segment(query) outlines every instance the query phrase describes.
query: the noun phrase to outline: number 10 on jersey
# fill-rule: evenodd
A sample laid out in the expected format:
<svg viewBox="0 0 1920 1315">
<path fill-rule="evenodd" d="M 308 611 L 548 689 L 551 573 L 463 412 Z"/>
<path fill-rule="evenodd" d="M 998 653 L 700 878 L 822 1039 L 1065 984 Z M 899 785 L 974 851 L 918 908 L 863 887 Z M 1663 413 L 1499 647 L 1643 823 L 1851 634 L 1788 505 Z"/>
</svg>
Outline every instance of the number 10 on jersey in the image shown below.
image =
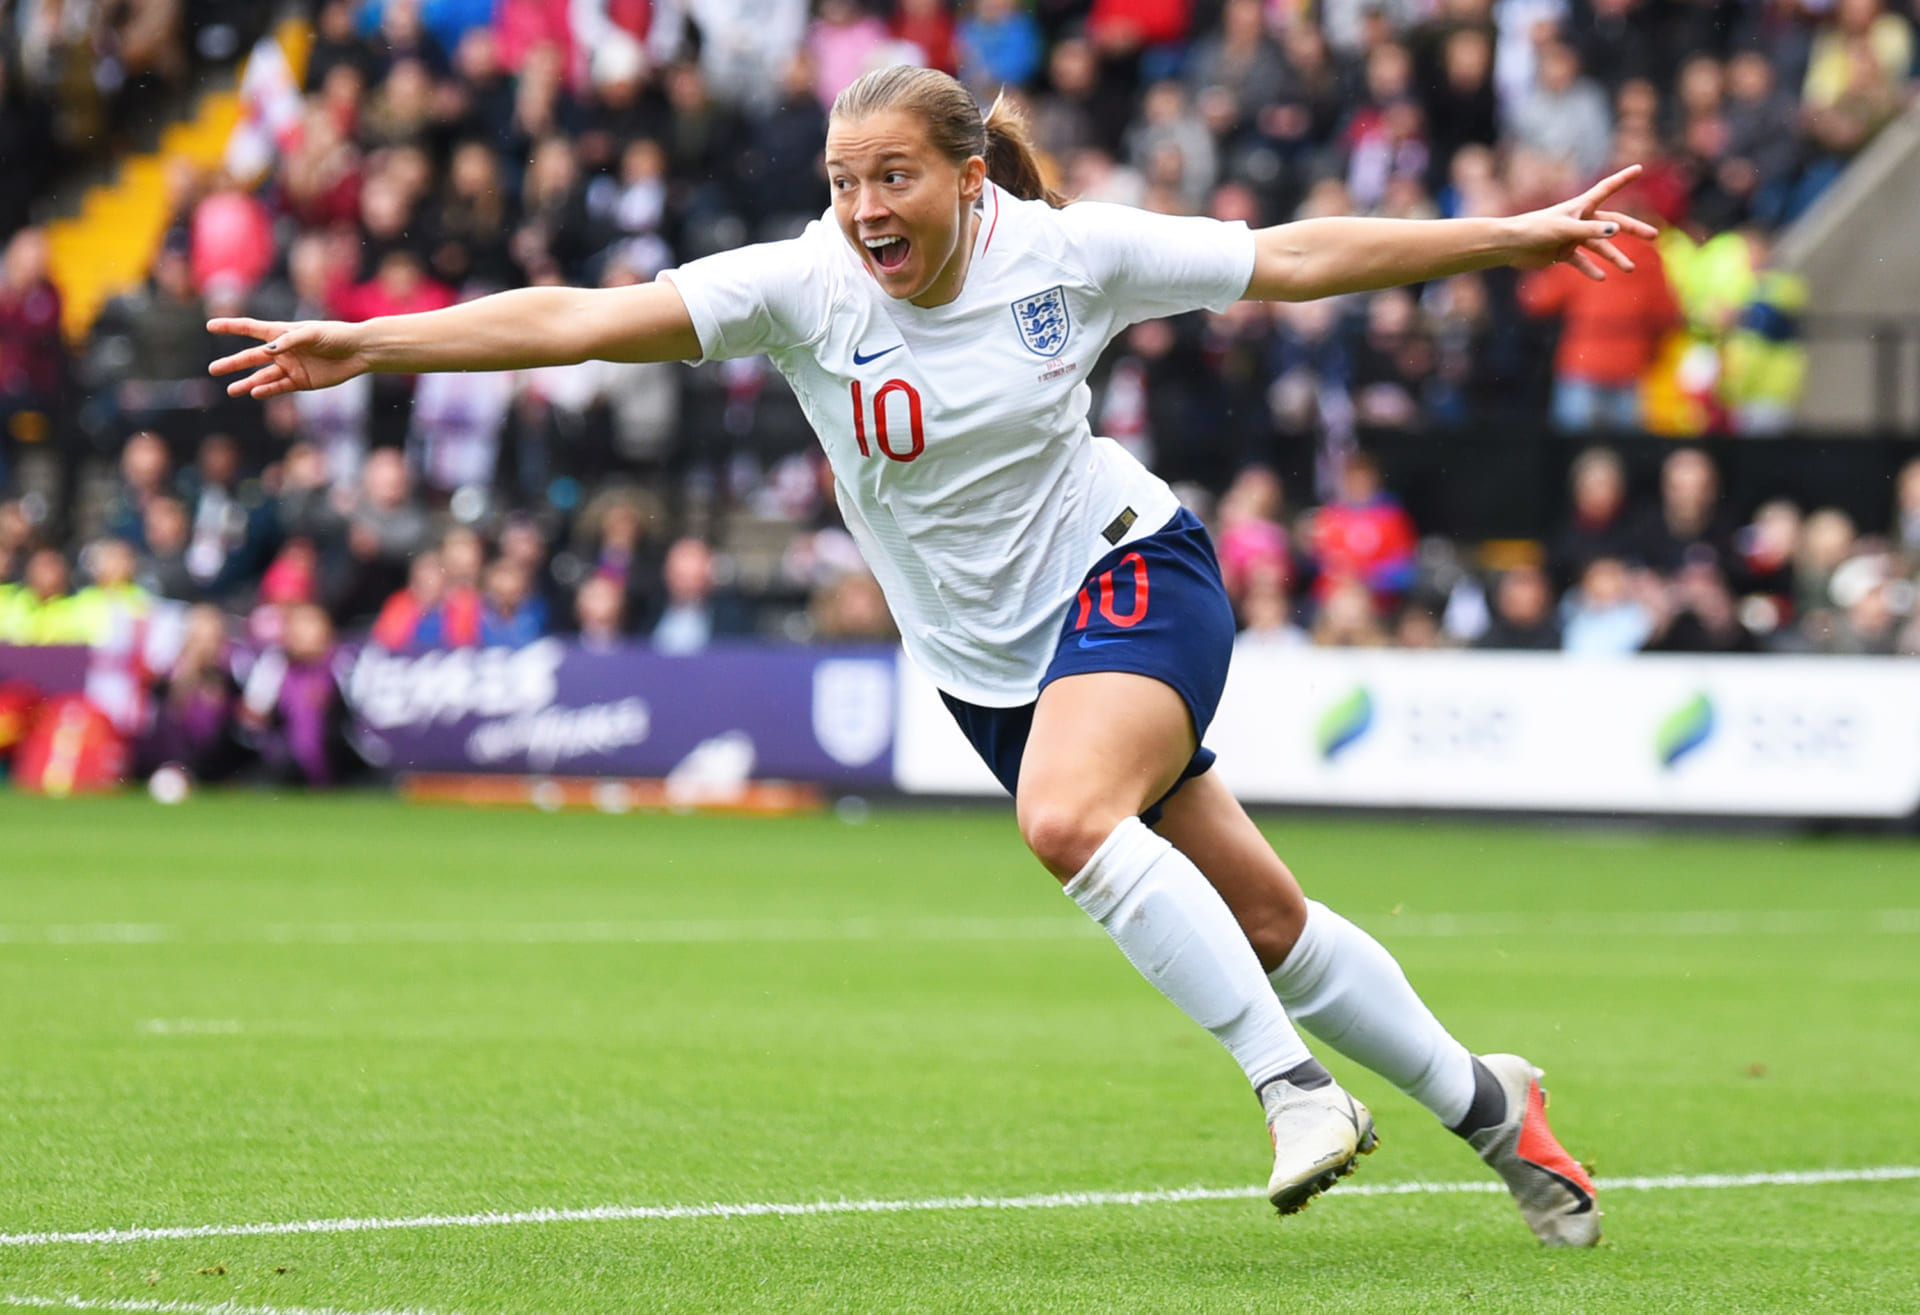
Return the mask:
<svg viewBox="0 0 1920 1315">
<path fill-rule="evenodd" d="M 882 454 L 889 459 L 902 463 L 913 462 L 925 449 L 921 396 L 908 381 L 896 378 L 879 385 L 871 397 L 875 440 Z M 856 441 L 862 458 L 873 456 L 868 439 L 867 405 L 861 383 L 856 380 L 850 383 Z M 895 394 L 904 399 L 911 445 L 902 451 L 890 443 L 889 404 L 897 411 L 902 401 Z"/>
</svg>

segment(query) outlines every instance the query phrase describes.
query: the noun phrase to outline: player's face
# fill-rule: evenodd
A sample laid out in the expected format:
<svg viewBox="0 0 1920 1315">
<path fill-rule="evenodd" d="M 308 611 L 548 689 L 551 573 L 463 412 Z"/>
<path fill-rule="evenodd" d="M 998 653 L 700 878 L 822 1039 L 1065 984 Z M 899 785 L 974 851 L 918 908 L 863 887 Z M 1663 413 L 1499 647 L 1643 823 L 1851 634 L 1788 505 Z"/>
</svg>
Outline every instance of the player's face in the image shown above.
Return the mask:
<svg viewBox="0 0 1920 1315">
<path fill-rule="evenodd" d="M 985 166 L 978 156 L 956 166 L 928 142 L 922 122 L 911 112 L 888 110 L 850 121 L 836 120 L 829 126 L 826 161 L 835 214 L 842 230 L 884 292 L 926 308 L 945 304 L 957 296 L 965 278 L 974 225 L 973 206 L 984 188 Z"/>
</svg>

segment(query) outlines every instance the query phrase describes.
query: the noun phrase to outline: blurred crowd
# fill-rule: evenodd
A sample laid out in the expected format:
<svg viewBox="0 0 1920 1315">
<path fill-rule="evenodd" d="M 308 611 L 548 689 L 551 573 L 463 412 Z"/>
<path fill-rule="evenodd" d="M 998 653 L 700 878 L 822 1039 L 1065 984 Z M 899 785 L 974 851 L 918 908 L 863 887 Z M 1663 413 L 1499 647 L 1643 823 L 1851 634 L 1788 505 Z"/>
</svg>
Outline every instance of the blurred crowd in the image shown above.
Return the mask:
<svg viewBox="0 0 1920 1315">
<path fill-rule="evenodd" d="M 1710 447 L 1678 446 L 1644 506 L 1605 447 L 1581 455 L 1558 535 L 1493 553 L 1420 535 L 1361 443 L 1374 430 L 1552 424 L 1566 433 L 1771 434 L 1788 426 L 1801 385 L 1803 286 L 1770 262 L 1771 235 L 1803 213 L 1910 94 L 1914 22 L 1895 0 L 849 0 L 322 0 L 305 8 L 314 38 L 259 172 L 167 166 L 171 219 L 146 281 L 110 302 L 83 343 L 66 342 L 44 233 L 26 221 L 63 144 L 108 136 L 122 86 L 177 78 L 180 61 L 264 26 L 263 6 L 176 0 L 33 0 L 12 6 L 0 66 L 0 237 L 0 643 L 107 642 L 128 617 L 172 638 L 144 670 L 206 658 L 214 626 L 294 668 L 347 635 L 404 650 L 522 644 L 549 633 L 691 653 L 717 638 L 885 639 L 891 619 L 834 511 L 830 481 L 793 397 L 763 360 L 699 366 L 597 364 L 496 375 L 381 376 L 265 404 L 230 400 L 207 378 L 209 314 L 364 319 L 530 284 L 623 285 L 720 248 L 794 234 L 826 206 L 819 161 L 832 97 L 868 67 L 906 59 L 952 70 L 981 95 L 1021 99 L 1055 178 L 1070 195 L 1264 224 L 1313 215 L 1493 216 L 1563 199 L 1618 164 L 1647 166 L 1618 203 L 1663 225 L 1657 244 L 1621 239 L 1639 272 L 1592 284 L 1569 268 L 1462 275 L 1408 290 L 1144 322 L 1113 344 L 1095 375 L 1094 423 L 1160 471 L 1214 524 L 1244 626 L 1276 642 L 1697 651 L 1915 652 L 1920 468 L 1906 469 L 1886 525 L 1780 501 L 1737 515 L 1721 501 Z M 1284 491 L 1276 470 L 1312 472 Z"/>
<path fill-rule="evenodd" d="M 0 195 L 0 235 L 8 235 L 27 222 L 32 201 L 66 164 L 104 158 L 133 144 L 156 114 L 164 113 L 168 95 L 188 85 L 196 68 L 231 62 L 261 31 L 272 6 L 247 0 L 17 0 L 0 9 L 0 159 L 6 161 L 8 186 Z"/>
<path fill-rule="evenodd" d="M 1623 656 L 1641 652 L 1920 655 L 1920 458 L 1900 469 L 1887 521 L 1862 527 L 1837 507 L 1803 508 L 1787 498 L 1765 501 L 1748 516 L 1735 516 L 1722 497 L 1720 474 L 1707 449 L 1677 446 L 1660 466 L 1656 488 L 1637 498 L 1621 456 L 1606 446 L 1586 447 L 1572 463 L 1565 516 L 1546 542 L 1508 541 L 1470 558 L 1448 539 L 1424 538 L 1381 482 L 1377 464 L 1362 451 L 1346 463 L 1339 497 L 1290 519 L 1279 480 L 1261 467 L 1244 470 L 1219 504 L 1216 531 L 1223 568 L 1247 640 L 1269 644 L 1552 651 L 1584 656 Z"/>
</svg>

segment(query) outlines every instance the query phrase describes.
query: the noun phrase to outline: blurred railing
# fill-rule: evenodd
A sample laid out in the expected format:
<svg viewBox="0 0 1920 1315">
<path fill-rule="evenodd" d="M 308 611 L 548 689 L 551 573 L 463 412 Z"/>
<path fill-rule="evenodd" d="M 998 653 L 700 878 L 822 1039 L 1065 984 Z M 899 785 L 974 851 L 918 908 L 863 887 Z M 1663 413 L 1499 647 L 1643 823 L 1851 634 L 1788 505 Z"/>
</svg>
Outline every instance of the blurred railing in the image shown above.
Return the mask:
<svg viewBox="0 0 1920 1315">
<path fill-rule="evenodd" d="M 1855 407 L 1855 415 L 1875 433 L 1884 436 L 1920 436 L 1920 314 L 1834 313 L 1810 313 L 1801 319 L 1802 336 L 1812 354 L 1811 369 L 1831 371 L 1849 368 L 1849 363 L 1821 347 L 1850 349 L 1862 358 L 1851 369 L 1867 376 L 1870 405 Z M 1809 380 L 1809 393 L 1816 385 Z"/>
<path fill-rule="evenodd" d="M 1670 438 L 1644 434 L 1562 434 L 1542 422 L 1421 431 L 1377 429 L 1361 431 L 1360 443 L 1380 459 L 1386 483 L 1404 503 L 1421 531 L 1470 542 L 1492 539 L 1547 539 L 1565 521 L 1571 463 L 1588 446 L 1605 445 L 1621 455 L 1636 504 L 1652 504 L 1658 496 L 1660 466 L 1681 444 Z M 1723 507 L 1736 519 L 1746 519 L 1762 502 L 1783 497 L 1807 511 L 1830 506 L 1845 512 L 1863 530 L 1881 531 L 1892 520 L 1895 478 L 1904 464 L 1920 458 L 1920 437 L 1796 434 L 1770 439 L 1717 438 L 1701 443 L 1719 470 Z M 1312 489 L 1310 467 L 1281 471 L 1290 488 Z"/>
</svg>

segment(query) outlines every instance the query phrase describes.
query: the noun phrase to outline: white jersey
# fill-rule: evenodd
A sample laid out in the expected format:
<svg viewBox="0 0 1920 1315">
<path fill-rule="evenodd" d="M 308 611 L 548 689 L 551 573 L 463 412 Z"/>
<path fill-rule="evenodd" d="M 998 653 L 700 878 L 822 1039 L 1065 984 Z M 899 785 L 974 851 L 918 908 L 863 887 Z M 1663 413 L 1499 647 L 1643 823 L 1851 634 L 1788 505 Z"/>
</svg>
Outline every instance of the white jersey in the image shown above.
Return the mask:
<svg viewBox="0 0 1920 1315">
<path fill-rule="evenodd" d="M 988 183 L 963 291 L 949 304 L 926 310 L 881 291 L 829 212 L 796 239 L 721 252 L 667 273 L 686 303 L 706 360 L 766 354 L 789 380 L 833 467 L 841 512 L 885 593 L 910 655 L 941 688 L 968 702 L 1005 708 L 1031 702 L 1056 645 L 1061 616 L 1092 564 L 1114 547 L 1160 529 L 1179 508 L 1170 488 L 1111 441 L 1090 433 L 1088 375 L 1109 340 L 1133 322 L 1203 308 L 1222 310 L 1245 294 L 1253 273 L 1253 238 L 1244 224 L 1167 216 L 1090 201 L 1060 209 L 1021 200 Z"/>
</svg>

